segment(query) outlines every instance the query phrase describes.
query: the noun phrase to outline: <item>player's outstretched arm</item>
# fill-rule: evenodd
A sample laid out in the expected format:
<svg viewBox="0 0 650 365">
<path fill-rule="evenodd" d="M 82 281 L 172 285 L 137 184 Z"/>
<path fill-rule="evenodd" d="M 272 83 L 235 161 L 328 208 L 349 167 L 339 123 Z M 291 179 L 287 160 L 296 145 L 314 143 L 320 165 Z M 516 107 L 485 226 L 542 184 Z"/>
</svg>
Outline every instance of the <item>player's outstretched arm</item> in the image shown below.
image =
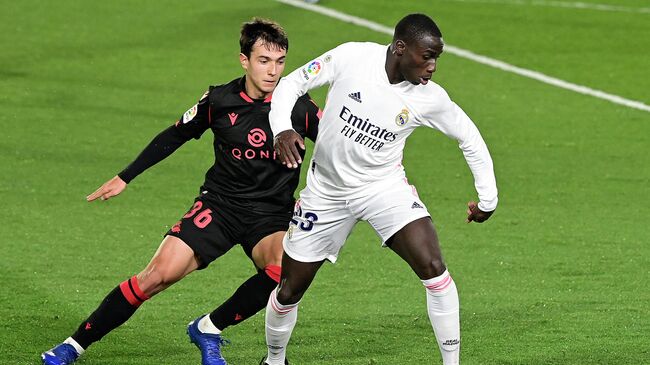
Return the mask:
<svg viewBox="0 0 650 365">
<path fill-rule="evenodd" d="M 102 200 L 107 200 L 114 196 L 118 195 L 127 187 L 127 183 L 122 180 L 119 176 L 116 176 L 104 183 L 104 184 L 94 192 L 86 197 L 87 201 L 90 202 L 95 200 L 99 198 Z"/>
<path fill-rule="evenodd" d="M 494 211 L 485 212 L 479 209 L 477 202 L 472 201 L 468 202 L 467 217 L 466 222 L 469 223 L 473 221 L 479 223 L 486 221 L 492 215 Z"/>
<path fill-rule="evenodd" d="M 303 150 L 305 150 L 304 140 L 302 138 L 297 132 L 291 129 L 280 132 L 274 139 L 274 147 L 280 161 L 289 168 L 297 168 L 302 161 L 300 154 L 297 147 L 299 147 Z"/>
</svg>

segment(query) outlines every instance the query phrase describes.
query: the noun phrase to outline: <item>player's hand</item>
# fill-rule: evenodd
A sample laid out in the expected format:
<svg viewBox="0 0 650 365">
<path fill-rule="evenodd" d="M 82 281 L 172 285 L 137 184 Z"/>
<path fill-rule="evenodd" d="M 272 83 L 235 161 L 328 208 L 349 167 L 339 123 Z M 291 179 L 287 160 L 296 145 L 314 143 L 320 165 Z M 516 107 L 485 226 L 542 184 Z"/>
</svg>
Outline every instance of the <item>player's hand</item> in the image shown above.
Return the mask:
<svg viewBox="0 0 650 365">
<path fill-rule="evenodd" d="M 492 215 L 494 211 L 486 212 L 481 211 L 478 207 L 478 203 L 472 201 L 468 202 L 467 217 L 466 222 L 469 223 L 473 221 L 479 223 L 481 223 L 485 221 Z"/>
<path fill-rule="evenodd" d="M 86 197 L 87 201 L 90 202 L 95 200 L 99 198 L 102 200 L 107 200 L 110 198 L 119 194 L 127 187 L 127 183 L 122 180 L 119 176 L 115 176 L 102 185 L 101 187 L 91 194 Z"/>
<path fill-rule="evenodd" d="M 279 133 L 274 140 L 274 148 L 280 161 L 289 168 L 297 168 L 302 161 L 300 154 L 298 150 L 297 146 L 304 150 L 305 150 L 304 140 L 302 138 L 298 133 L 291 129 Z"/>
</svg>

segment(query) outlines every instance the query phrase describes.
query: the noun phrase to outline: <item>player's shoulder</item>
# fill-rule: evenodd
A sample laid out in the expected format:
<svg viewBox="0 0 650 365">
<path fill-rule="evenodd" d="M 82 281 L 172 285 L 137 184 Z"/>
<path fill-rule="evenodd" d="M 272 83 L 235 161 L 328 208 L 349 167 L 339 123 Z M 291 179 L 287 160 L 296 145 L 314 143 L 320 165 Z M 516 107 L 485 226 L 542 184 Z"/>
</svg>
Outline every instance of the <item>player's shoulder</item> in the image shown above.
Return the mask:
<svg viewBox="0 0 650 365">
<path fill-rule="evenodd" d="M 237 78 L 227 83 L 215 85 L 211 85 L 207 91 L 211 98 L 216 97 L 221 97 L 228 94 L 235 93 L 240 87 L 241 78 Z"/>
<path fill-rule="evenodd" d="M 217 108 L 224 107 L 236 104 L 239 102 L 239 95 L 242 88 L 242 78 L 237 78 L 227 83 L 218 85 L 210 86 L 206 94 L 210 103 L 213 108 Z"/>
<path fill-rule="evenodd" d="M 423 106 L 431 112 L 439 112 L 447 110 L 453 106 L 453 103 L 447 91 L 440 85 L 430 80 L 426 85 L 420 85 L 415 87 L 419 94 L 417 98 Z"/>
<path fill-rule="evenodd" d="M 446 91 L 442 86 L 435 82 L 431 80 L 421 89 L 428 94 L 433 96 L 445 98 L 449 98 L 449 97 Z"/>
</svg>

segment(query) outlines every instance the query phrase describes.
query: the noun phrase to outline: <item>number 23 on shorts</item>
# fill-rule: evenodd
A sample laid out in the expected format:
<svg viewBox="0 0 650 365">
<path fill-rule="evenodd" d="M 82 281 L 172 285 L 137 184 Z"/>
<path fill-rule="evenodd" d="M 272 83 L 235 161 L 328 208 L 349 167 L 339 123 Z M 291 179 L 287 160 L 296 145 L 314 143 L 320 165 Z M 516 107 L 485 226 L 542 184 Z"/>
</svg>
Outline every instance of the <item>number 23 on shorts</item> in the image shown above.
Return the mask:
<svg viewBox="0 0 650 365">
<path fill-rule="evenodd" d="M 291 221 L 294 224 L 299 228 L 304 231 L 312 231 L 314 223 L 318 220 L 318 216 L 312 212 L 303 212 L 301 207 L 299 201 L 295 205 L 294 215 Z"/>
</svg>

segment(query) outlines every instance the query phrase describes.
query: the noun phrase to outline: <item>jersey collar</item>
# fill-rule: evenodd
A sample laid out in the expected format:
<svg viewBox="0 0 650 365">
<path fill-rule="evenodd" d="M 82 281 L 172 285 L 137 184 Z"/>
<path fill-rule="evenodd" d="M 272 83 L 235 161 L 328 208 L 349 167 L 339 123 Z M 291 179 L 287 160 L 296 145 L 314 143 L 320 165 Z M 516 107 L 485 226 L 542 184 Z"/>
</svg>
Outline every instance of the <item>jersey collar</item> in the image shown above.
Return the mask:
<svg viewBox="0 0 650 365">
<path fill-rule="evenodd" d="M 237 84 L 238 87 L 235 90 L 239 95 L 242 99 L 248 103 L 254 103 L 257 101 L 259 102 L 260 100 L 254 100 L 249 96 L 247 94 L 245 90 L 245 88 L 246 76 L 244 75 L 239 81 Z M 272 92 L 270 95 L 265 98 L 265 99 L 261 101 L 264 103 L 270 103 L 272 99 Z"/>
</svg>

